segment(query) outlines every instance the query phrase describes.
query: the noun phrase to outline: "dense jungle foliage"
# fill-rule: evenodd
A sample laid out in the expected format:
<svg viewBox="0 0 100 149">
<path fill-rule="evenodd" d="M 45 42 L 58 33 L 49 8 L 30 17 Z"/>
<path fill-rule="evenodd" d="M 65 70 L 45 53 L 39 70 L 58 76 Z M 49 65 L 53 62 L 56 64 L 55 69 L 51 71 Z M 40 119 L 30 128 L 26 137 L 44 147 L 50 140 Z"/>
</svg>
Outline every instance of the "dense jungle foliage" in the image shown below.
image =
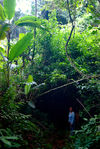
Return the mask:
<svg viewBox="0 0 100 149">
<path fill-rule="evenodd" d="M 28 149 L 93 149 L 91 148 L 100 149 L 100 69 L 100 0 L 25 0 L 0 0 L 0 148 L 3 149 L 9 148 Z M 75 128 L 73 137 L 69 135 L 68 112 L 70 106 L 72 106 L 75 112 L 79 114 L 78 128 Z M 20 9 L 16 9 L 21 4 L 28 10 L 24 12 Z M 23 5 L 30 1 L 30 7 Z M 65 127 L 63 127 L 63 123 L 65 123 Z"/>
</svg>

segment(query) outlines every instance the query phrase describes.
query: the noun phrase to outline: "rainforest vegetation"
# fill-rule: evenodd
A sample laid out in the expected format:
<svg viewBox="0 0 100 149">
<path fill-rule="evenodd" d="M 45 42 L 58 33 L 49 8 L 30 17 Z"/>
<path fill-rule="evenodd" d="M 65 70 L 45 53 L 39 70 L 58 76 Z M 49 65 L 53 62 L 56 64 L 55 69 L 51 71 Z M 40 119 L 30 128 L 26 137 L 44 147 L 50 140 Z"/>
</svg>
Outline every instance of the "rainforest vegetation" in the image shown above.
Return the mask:
<svg viewBox="0 0 100 149">
<path fill-rule="evenodd" d="M 100 149 L 100 0 L 0 0 L 0 148 L 5 149 L 9 148 L 16 149 L 91 149 Z M 75 114 L 75 125 L 73 135 L 70 135 L 70 128 L 68 120 L 69 107 L 72 107 Z M 22 5 L 23 9 L 20 9 Z"/>
</svg>

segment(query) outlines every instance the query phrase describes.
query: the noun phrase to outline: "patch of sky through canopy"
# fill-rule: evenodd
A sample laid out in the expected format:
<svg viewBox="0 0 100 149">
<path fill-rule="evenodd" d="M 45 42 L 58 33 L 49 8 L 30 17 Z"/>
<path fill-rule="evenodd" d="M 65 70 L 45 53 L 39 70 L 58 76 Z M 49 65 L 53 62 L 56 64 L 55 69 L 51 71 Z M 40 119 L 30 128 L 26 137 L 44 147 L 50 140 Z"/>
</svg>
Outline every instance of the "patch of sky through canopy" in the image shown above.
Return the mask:
<svg viewBox="0 0 100 149">
<path fill-rule="evenodd" d="M 32 2 L 35 0 L 16 0 L 16 11 L 20 10 L 25 14 L 31 14 L 31 8 Z"/>
</svg>

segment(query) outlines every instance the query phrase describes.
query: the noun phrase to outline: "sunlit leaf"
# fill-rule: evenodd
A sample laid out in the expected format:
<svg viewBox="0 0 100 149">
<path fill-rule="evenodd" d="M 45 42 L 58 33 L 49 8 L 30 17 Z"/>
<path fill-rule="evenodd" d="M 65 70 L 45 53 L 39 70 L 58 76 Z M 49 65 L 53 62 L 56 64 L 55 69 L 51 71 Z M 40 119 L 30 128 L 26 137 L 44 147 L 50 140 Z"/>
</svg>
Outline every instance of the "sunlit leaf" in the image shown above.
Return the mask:
<svg viewBox="0 0 100 149">
<path fill-rule="evenodd" d="M 16 1 L 17 0 L 4 0 L 4 4 L 3 2 L 4 6 L 5 13 L 8 19 L 11 20 L 15 13 Z"/>
<path fill-rule="evenodd" d="M 23 38 L 25 35 L 24 33 L 20 33 L 19 36 L 19 40 Z"/>
<path fill-rule="evenodd" d="M 13 59 L 19 56 L 23 53 L 24 50 L 26 50 L 30 43 L 30 41 L 31 41 L 33 37 L 33 33 L 27 33 L 24 37 L 15 44 L 11 49 L 9 56 L 9 60 L 15 60 Z"/>
<path fill-rule="evenodd" d="M 33 84 L 37 85 L 37 83 L 33 81 L 33 79 L 32 75 L 29 75 L 26 83 L 24 84 L 26 84 L 25 87 L 25 94 L 27 95 L 29 92 L 32 84 L 33 86 Z"/>
<path fill-rule="evenodd" d="M 3 22 L 5 19 L 5 17 L 4 10 L 1 4 L 0 5 L 0 18 Z"/>
<path fill-rule="evenodd" d="M 25 94 L 27 95 L 29 93 L 31 85 L 27 85 L 26 83 L 25 88 Z"/>
<path fill-rule="evenodd" d="M 19 20 L 15 22 L 16 25 L 21 26 L 30 26 L 34 28 L 35 27 L 45 30 L 47 29 L 42 25 L 42 23 L 41 19 L 38 18 L 34 16 L 25 16 L 19 19 Z"/>
</svg>

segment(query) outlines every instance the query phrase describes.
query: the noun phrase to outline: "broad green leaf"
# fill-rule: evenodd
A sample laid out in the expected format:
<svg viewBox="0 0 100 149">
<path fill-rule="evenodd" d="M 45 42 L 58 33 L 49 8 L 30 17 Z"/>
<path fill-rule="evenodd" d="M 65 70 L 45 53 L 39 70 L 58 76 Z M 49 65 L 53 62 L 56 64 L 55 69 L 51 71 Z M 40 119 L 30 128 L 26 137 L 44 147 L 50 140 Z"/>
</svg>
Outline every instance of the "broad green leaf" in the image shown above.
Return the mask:
<svg viewBox="0 0 100 149">
<path fill-rule="evenodd" d="M 26 84 L 25 87 L 25 94 L 27 95 L 29 92 L 32 84 L 33 85 L 37 85 L 37 84 L 34 80 L 33 82 L 33 78 L 32 75 L 29 75 L 26 83 L 24 84 Z"/>
<path fill-rule="evenodd" d="M 5 137 L 1 137 L 0 140 L 5 144 L 9 146 L 11 146 L 11 142 L 6 139 Z"/>
<path fill-rule="evenodd" d="M 27 85 L 26 83 L 25 88 L 25 94 L 27 95 L 29 93 L 31 85 Z"/>
<path fill-rule="evenodd" d="M 0 18 L 3 22 L 5 19 L 5 17 L 4 10 L 1 4 L 0 5 Z"/>
<path fill-rule="evenodd" d="M 34 80 L 33 82 L 33 78 L 32 75 L 29 75 L 26 83 L 28 85 L 37 85 L 37 84 Z"/>
<path fill-rule="evenodd" d="M 4 8 L 6 16 L 7 16 L 8 20 L 11 20 L 12 18 L 15 14 L 16 0 L 4 0 L 4 4 L 3 2 L 4 6 Z"/>
<path fill-rule="evenodd" d="M 29 83 L 33 82 L 33 78 L 32 75 L 29 75 L 28 78 L 27 83 Z"/>
<path fill-rule="evenodd" d="M 19 40 L 23 38 L 25 35 L 24 33 L 20 33 L 19 36 Z"/>
<path fill-rule="evenodd" d="M 29 45 L 31 40 L 32 40 L 33 36 L 33 33 L 28 33 L 20 40 L 11 48 L 9 56 L 9 60 L 12 60 L 10 61 L 15 60 L 13 59 L 19 56 L 23 53 L 24 49 L 25 51 Z"/>
<path fill-rule="evenodd" d="M 25 16 L 21 18 L 15 22 L 16 25 L 20 23 L 28 20 L 31 21 L 38 21 L 39 22 L 40 21 L 41 23 L 41 19 L 38 18 L 34 16 Z"/>
<path fill-rule="evenodd" d="M 27 95 L 29 93 L 31 86 L 32 81 L 33 83 L 33 79 L 32 75 L 29 75 L 25 86 L 25 94 Z"/>
<path fill-rule="evenodd" d="M 19 20 L 15 22 L 16 25 L 21 26 L 28 26 L 35 27 L 45 30 L 47 29 L 42 25 L 42 20 L 36 17 L 32 16 L 25 16 L 19 19 Z"/>
<path fill-rule="evenodd" d="M 5 136 L 6 139 L 11 140 L 18 140 L 19 138 L 15 136 Z"/>
</svg>

